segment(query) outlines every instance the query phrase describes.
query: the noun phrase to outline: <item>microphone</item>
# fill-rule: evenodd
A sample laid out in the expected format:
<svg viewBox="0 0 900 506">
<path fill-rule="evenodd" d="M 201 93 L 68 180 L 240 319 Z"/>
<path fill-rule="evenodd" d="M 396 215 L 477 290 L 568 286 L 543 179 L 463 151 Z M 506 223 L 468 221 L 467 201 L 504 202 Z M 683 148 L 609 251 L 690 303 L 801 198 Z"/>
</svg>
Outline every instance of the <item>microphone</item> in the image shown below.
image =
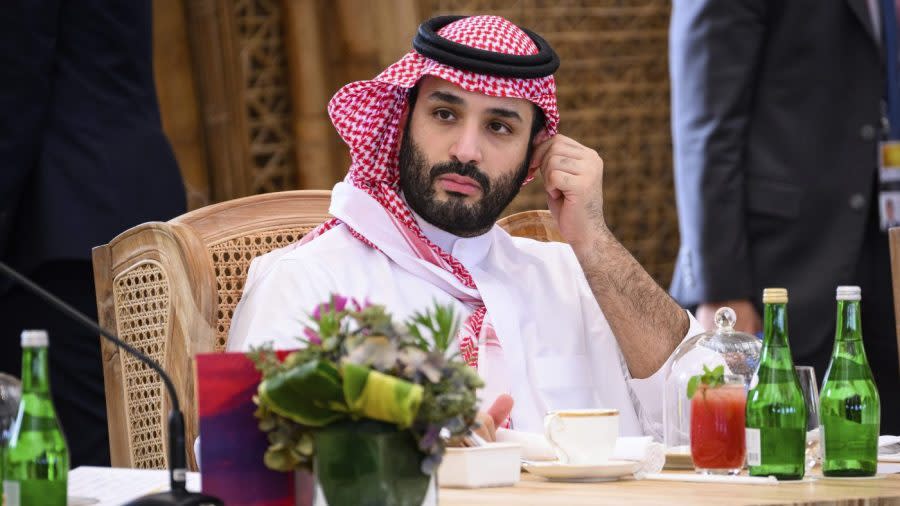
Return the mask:
<svg viewBox="0 0 900 506">
<path fill-rule="evenodd" d="M 143 496 L 124 506 L 160 506 L 167 505 L 190 506 L 224 506 L 223 501 L 215 497 L 187 491 L 186 486 L 186 457 L 184 419 L 181 411 L 178 397 L 170 377 L 156 361 L 151 358 L 105 329 L 96 322 L 33 282 L 0 260 L 0 271 L 55 308 L 88 329 L 99 334 L 153 369 L 162 378 L 172 403 L 172 409 L 168 418 L 169 439 L 168 443 L 169 457 L 170 491 Z"/>
</svg>

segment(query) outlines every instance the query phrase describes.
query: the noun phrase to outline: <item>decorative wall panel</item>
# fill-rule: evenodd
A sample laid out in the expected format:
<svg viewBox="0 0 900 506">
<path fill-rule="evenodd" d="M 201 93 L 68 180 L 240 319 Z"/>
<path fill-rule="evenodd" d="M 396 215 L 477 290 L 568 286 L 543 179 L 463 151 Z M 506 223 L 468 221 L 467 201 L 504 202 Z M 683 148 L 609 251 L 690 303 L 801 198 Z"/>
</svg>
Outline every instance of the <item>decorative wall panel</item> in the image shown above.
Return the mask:
<svg viewBox="0 0 900 506">
<path fill-rule="evenodd" d="M 296 170 L 294 154 L 294 136 L 291 130 L 291 109 L 281 3 L 280 0 L 239 0 L 232 2 L 238 42 L 238 50 L 243 80 L 243 101 L 246 111 L 250 170 L 249 193 L 254 194 L 296 188 Z"/>
</svg>

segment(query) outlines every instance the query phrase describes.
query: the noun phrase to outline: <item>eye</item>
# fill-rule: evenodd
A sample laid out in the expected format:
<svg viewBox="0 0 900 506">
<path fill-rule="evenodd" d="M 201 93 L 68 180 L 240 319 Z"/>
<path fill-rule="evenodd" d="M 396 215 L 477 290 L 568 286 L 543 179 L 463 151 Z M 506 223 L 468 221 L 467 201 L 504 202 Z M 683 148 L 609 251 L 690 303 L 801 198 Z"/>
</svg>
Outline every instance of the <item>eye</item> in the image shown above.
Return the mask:
<svg viewBox="0 0 900 506">
<path fill-rule="evenodd" d="M 501 122 L 494 121 L 489 124 L 488 127 L 492 132 L 500 134 L 504 134 L 504 135 L 512 133 L 512 130 L 508 126 Z"/>
<path fill-rule="evenodd" d="M 446 109 L 437 109 L 432 113 L 435 118 L 442 121 L 450 121 L 455 119 L 455 115 L 450 111 Z"/>
</svg>

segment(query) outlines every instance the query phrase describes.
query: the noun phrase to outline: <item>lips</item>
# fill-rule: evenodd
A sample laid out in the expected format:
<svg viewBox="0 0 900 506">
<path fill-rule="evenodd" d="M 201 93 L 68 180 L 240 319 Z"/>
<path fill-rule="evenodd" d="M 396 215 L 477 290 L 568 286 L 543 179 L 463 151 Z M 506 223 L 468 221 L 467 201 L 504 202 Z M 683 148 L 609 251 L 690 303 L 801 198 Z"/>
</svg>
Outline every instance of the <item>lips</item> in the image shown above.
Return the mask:
<svg viewBox="0 0 900 506">
<path fill-rule="evenodd" d="M 437 182 L 445 191 L 463 194 L 466 195 L 471 195 L 481 191 L 481 186 L 474 180 L 468 177 L 462 176 L 455 174 L 445 174 L 437 177 Z"/>
</svg>

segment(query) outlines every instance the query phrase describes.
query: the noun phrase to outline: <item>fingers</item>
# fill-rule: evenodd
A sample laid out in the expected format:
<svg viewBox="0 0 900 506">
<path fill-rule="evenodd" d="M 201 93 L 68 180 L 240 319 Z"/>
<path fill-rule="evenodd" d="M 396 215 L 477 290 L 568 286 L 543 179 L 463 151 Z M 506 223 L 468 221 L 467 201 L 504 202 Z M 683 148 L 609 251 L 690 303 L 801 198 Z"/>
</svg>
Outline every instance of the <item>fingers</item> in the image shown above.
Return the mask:
<svg viewBox="0 0 900 506">
<path fill-rule="evenodd" d="M 510 414 L 514 403 L 513 399 L 510 395 L 504 394 L 500 394 L 486 412 L 480 412 L 476 415 L 476 419 L 478 426 L 474 429 L 475 433 L 487 441 L 492 442 L 496 440 L 496 429 L 504 425 Z"/>
<path fill-rule="evenodd" d="M 496 426 L 492 417 L 486 413 L 481 412 L 476 415 L 476 419 L 479 425 L 474 430 L 474 432 L 486 441 L 491 442 L 495 441 L 496 437 Z"/>
<path fill-rule="evenodd" d="M 544 170 L 550 162 L 556 159 L 562 159 L 583 160 L 587 155 L 586 148 L 582 146 L 576 146 L 566 143 L 555 143 L 548 146 L 545 144 L 541 146 L 544 149 L 539 153 L 536 151 L 532 156 L 530 167 L 540 167 Z"/>
<path fill-rule="evenodd" d="M 601 198 L 595 194 L 597 188 L 602 187 L 603 161 L 597 152 L 565 136 L 559 134 L 535 146 L 536 147 L 529 165 L 530 169 L 539 168 L 541 172 L 551 208 L 563 200 L 577 199 L 584 195 L 586 201 Z"/>
<path fill-rule="evenodd" d="M 553 145 L 554 138 L 550 138 L 542 142 L 537 145 L 533 152 L 529 167 L 530 168 L 540 167 L 546 154 Z"/>
<path fill-rule="evenodd" d="M 574 156 L 579 156 L 578 153 L 586 148 L 575 141 L 561 134 L 555 136 L 547 139 L 537 144 L 532 154 L 531 162 L 529 168 L 541 166 L 548 154 L 552 150 L 561 153 L 565 152 L 570 153 Z"/>
<path fill-rule="evenodd" d="M 510 395 L 504 394 L 500 394 L 488 410 L 487 412 L 494 423 L 494 427 L 500 427 L 505 424 L 512 410 L 514 403 L 513 399 Z"/>
<path fill-rule="evenodd" d="M 545 189 L 548 193 L 555 194 L 564 194 L 578 190 L 584 187 L 582 180 L 584 176 L 578 173 L 556 169 L 551 169 L 543 174 Z"/>
</svg>

